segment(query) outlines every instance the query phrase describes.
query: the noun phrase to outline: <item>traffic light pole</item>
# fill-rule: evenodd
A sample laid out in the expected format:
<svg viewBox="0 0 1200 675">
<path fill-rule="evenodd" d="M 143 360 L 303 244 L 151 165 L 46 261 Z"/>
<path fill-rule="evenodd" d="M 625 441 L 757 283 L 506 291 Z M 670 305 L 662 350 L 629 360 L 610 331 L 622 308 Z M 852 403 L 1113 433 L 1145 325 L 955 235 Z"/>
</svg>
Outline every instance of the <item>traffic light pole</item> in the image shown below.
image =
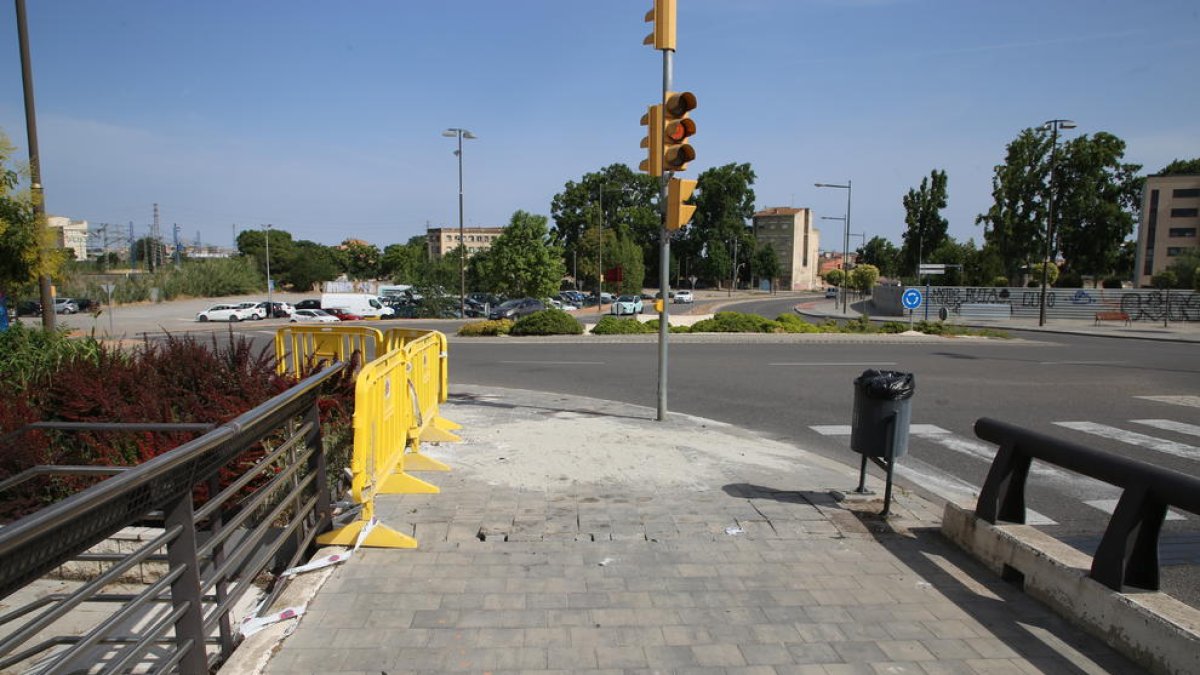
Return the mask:
<svg viewBox="0 0 1200 675">
<path fill-rule="evenodd" d="M 666 421 L 668 407 L 667 384 L 668 350 L 669 338 L 669 305 L 670 299 L 669 286 L 670 234 L 666 225 L 667 195 L 668 183 L 673 172 L 664 172 L 660 179 L 660 260 L 659 279 L 661 306 L 659 317 L 658 374 L 657 421 Z M 663 49 L 663 87 L 661 103 L 665 111 L 667 94 L 672 88 L 673 49 Z M 660 140 L 661 145 L 658 151 L 660 158 L 665 152 L 665 133 Z"/>
</svg>

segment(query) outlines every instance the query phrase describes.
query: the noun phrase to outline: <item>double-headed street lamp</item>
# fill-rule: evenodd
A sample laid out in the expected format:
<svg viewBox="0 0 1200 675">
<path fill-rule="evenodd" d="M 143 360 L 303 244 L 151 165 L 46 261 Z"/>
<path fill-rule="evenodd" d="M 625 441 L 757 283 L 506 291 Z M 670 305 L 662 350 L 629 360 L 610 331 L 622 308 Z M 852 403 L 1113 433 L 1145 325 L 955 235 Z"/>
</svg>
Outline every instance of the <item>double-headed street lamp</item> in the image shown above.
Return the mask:
<svg viewBox="0 0 1200 675">
<path fill-rule="evenodd" d="M 465 307 L 465 277 L 466 243 L 464 229 L 463 173 L 463 139 L 474 139 L 478 138 L 471 132 L 461 128 L 451 128 L 441 132 L 444 137 L 457 137 L 457 149 L 454 154 L 458 157 L 458 180 L 459 234 L 460 258 L 460 316 L 466 318 Z"/>
<path fill-rule="evenodd" d="M 1046 122 L 1041 126 L 1041 131 L 1049 130 L 1052 134 L 1052 148 L 1050 164 L 1050 172 L 1045 252 L 1042 269 L 1040 307 L 1039 312 L 1039 326 L 1045 326 L 1046 317 L 1047 287 L 1048 281 L 1048 269 L 1051 263 L 1051 257 L 1053 253 L 1054 225 L 1055 207 L 1054 209 L 1057 142 L 1058 130 L 1063 129 L 1072 129 L 1077 127 L 1075 121 L 1064 119 L 1054 119 Z"/>
<path fill-rule="evenodd" d="M 852 190 L 852 182 L 848 179 L 846 184 L 814 183 L 815 187 L 822 188 L 830 188 L 843 189 L 847 190 L 847 203 L 846 214 L 844 220 L 844 236 L 843 247 L 842 268 L 846 278 L 841 287 L 842 309 L 843 315 L 847 310 L 847 294 L 846 290 L 848 279 L 848 249 Z"/>
</svg>

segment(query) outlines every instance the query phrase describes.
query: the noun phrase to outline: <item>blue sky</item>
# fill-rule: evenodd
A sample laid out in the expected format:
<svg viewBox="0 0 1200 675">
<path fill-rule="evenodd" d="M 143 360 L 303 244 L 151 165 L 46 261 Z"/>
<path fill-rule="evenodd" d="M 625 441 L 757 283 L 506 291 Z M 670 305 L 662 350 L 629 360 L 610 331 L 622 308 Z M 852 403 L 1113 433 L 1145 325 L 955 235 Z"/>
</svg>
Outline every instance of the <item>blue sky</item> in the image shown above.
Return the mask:
<svg viewBox="0 0 1200 675">
<path fill-rule="evenodd" d="M 426 226 L 457 226 L 457 163 L 446 127 L 464 127 L 479 137 L 466 143 L 464 162 L 467 225 L 502 226 L 517 208 L 549 216 L 550 200 L 568 182 L 616 161 L 634 166 L 642 159 L 640 117 L 661 87 L 661 54 L 642 44 L 650 0 L 275 1 L 30 0 L 28 11 L 48 211 L 145 232 L 158 202 L 165 235 L 178 223 L 184 239 L 228 246 L 233 231 L 268 224 L 329 245 L 353 236 L 384 246 L 423 233 Z M 1128 142 L 1126 159 L 1154 172 L 1175 158 L 1200 157 L 1200 2 L 1187 0 L 679 0 L 679 39 L 674 70 L 676 88 L 697 93 L 697 158 L 685 176 L 731 162 L 749 162 L 756 172 L 757 207 L 812 207 L 816 216 L 844 216 L 845 191 L 814 189 L 814 182 L 853 182 L 852 231 L 901 241 L 904 193 L 935 168 L 948 171 L 950 234 L 962 240 L 981 237 L 973 219 L 990 205 L 990 172 L 1018 131 L 1052 118 L 1074 118 L 1083 134 L 1107 130 Z M 26 146 L 15 13 L 0 8 L 6 68 L 0 70 L 0 125 L 25 158 Z M 820 220 L 823 249 L 841 249 L 841 222 Z"/>
</svg>

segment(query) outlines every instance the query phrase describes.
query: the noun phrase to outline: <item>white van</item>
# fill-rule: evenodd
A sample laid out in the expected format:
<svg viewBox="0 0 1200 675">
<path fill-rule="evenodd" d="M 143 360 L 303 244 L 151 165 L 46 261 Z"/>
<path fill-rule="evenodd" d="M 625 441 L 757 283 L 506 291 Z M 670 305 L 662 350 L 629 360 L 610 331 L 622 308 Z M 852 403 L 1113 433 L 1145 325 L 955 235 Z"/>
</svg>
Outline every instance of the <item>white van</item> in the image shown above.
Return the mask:
<svg viewBox="0 0 1200 675">
<path fill-rule="evenodd" d="M 323 293 L 321 297 L 321 309 L 339 308 L 366 318 L 374 318 L 389 317 L 394 314 L 394 309 L 383 305 L 377 296 L 364 293 Z"/>
</svg>

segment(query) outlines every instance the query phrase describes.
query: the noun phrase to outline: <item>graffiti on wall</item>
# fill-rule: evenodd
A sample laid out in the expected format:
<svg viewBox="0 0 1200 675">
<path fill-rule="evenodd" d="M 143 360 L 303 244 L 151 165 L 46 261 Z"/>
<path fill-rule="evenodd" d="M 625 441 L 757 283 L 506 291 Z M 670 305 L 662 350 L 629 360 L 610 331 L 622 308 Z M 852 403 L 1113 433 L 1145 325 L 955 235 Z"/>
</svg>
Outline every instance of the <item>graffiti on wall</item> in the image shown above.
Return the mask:
<svg viewBox="0 0 1200 675">
<path fill-rule="evenodd" d="M 1155 291 L 1141 294 L 1129 293 L 1121 297 L 1121 310 L 1128 314 L 1133 321 L 1143 320 L 1160 321 L 1165 319 L 1173 321 L 1200 321 L 1200 294 L 1193 292 L 1181 292 Z"/>
<path fill-rule="evenodd" d="M 1118 310 L 1127 313 L 1132 321 L 1160 322 L 1164 320 L 1185 322 L 1200 321 L 1200 293 L 1182 290 L 1162 291 L 1147 289 L 1047 289 L 1045 299 L 1047 309 L 1056 309 L 1060 315 L 1089 318 L 1097 311 Z M 926 302 L 933 307 L 941 306 L 953 313 L 959 313 L 965 304 L 1009 304 L 1015 317 L 1020 309 L 1025 313 L 1041 308 L 1042 293 L 1041 288 L 938 287 L 929 287 Z"/>
</svg>

